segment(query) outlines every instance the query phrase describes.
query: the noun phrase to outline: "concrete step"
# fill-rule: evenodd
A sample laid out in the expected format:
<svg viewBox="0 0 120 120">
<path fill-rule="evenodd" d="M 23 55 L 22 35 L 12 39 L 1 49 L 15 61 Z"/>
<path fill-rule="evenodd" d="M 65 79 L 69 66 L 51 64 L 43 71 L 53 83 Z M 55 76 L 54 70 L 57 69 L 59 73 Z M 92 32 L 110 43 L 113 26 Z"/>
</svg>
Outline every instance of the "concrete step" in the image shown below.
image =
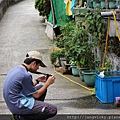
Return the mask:
<svg viewBox="0 0 120 120">
<path fill-rule="evenodd" d="M 48 119 L 51 120 L 67 120 L 65 119 L 69 120 L 70 119 L 66 119 L 70 116 L 64 115 L 57 115 L 54 117 Z M 12 113 L 11 115 L 9 114 L 10 115 L 2 114 L 4 115 L 0 115 L 0 120 L 14 120 L 13 115 L 12 117 Z"/>
</svg>

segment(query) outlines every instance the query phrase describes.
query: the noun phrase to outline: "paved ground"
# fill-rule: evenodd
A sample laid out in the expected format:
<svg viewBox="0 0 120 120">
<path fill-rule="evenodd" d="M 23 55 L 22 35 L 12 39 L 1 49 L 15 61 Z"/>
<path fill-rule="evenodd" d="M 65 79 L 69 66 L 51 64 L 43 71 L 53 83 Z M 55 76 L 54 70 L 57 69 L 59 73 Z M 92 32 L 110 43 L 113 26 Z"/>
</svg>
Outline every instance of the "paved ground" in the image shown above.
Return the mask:
<svg viewBox="0 0 120 120">
<path fill-rule="evenodd" d="M 39 21 L 43 18 L 38 15 L 38 11 L 34 9 L 34 1 L 32 0 L 25 0 L 21 2 L 19 2 L 19 3 L 8 8 L 8 9 L 3 18 L 0 22 L 0 114 L 11 114 L 5 104 L 4 100 L 2 96 L 2 89 L 5 77 L 9 69 L 16 65 L 21 64 L 25 57 L 25 55 L 28 51 L 33 50 L 38 50 L 42 52 L 43 56 L 43 58 L 48 67 L 47 69 L 45 68 L 40 68 L 40 72 L 41 71 L 49 73 L 54 73 L 56 76 L 56 80 L 55 84 L 51 85 L 49 89 L 48 88 L 48 93 L 46 98 L 46 102 L 52 103 L 56 105 L 58 108 L 58 114 L 90 114 L 88 115 L 95 114 L 115 114 L 119 115 L 120 114 L 120 110 L 119 108 L 115 108 L 113 103 L 109 104 L 102 104 L 96 97 L 91 95 L 91 92 L 82 87 L 71 82 L 65 78 L 64 78 L 55 72 L 52 65 L 51 65 L 49 57 L 50 52 L 50 48 L 54 47 L 54 44 L 52 44 L 51 40 L 49 40 L 44 31 L 45 31 L 45 25 Z M 75 77 L 71 76 L 68 75 L 69 78 L 76 81 L 81 83 L 79 77 Z M 36 77 L 36 75 L 33 76 Z"/>
</svg>

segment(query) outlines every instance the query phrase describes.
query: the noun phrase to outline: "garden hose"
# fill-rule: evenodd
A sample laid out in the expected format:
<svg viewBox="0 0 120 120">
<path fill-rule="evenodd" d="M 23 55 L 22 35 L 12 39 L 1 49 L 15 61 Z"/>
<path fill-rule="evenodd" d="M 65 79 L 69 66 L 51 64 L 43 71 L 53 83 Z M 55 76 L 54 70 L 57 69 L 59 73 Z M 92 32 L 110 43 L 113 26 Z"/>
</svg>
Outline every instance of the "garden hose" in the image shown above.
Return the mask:
<svg viewBox="0 0 120 120">
<path fill-rule="evenodd" d="M 110 26 L 110 17 L 108 17 L 108 26 L 106 36 L 106 43 L 104 52 L 104 56 L 102 66 L 102 70 L 104 70 L 104 66 L 106 58 L 106 55 L 108 43 L 108 37 Z"/>
<path fill-rule="evenodd" d="M 54 72 L 55 72 L 64 78 L 65 78 L 71 82 L 80 86 L 86 89 L 87 90 L 91 91 L 93 93 L 95 89 L 94 88 L 92 89 L 89 88 L 79 83 L 78 83 L 71 79 L 60 73 L 56 71 L 56 68 L 54 66 Z"/>
<path fill-rule="evenodd" d="M 111 11 L 113 15 L 114 19 L 114 23 L 116 28 L 116 33 L 118 37 L 118 38 L 120 42 L 120 36 L 117 23 L 116 18 L 114 11 Z"/>
</svg>

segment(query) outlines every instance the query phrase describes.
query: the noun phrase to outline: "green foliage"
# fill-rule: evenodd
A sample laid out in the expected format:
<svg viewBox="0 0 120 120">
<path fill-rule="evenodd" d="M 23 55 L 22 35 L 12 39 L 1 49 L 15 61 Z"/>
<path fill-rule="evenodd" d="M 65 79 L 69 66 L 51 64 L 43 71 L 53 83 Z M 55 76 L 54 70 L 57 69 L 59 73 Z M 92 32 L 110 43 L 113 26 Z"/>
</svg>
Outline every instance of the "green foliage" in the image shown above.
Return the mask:
<svg viewBox="0 0 120 120">
<path fill-rule="evenodd" d="M 54 64 L 56 63 L 56 59 L 59 57 L 63 57 L 65 54 L 65 53 L 64 49 L 60 49 L 62 50 L 56 50 L 51 52 L 50 57 L 51 63 Z"/>
<path fill-rule="evenodd" d="M 68 23 L 64 26 L 63 26 L 61 30 L 62 32 L 61 36 L 59 36 L 60 41 L 57 43 L 57 47 L 60 47 L 65 48 L 65 54 L 67 58 L 70 62 L 70 63 L 74 63 L 74 65 L 76 65 L 80 67 L 88 67 L 92 68 L 95 66 L 91 63 L 95 60 L 93 60 L 94 56 L 91 48 L 93 47 L 93 42 L 88 40 L 89 35 L 87 31 L 86 33 L 86 26 L 85 28 L 84 23 L 83 21 L 79 21 L 76 23 L 72 21 Z"/>
<path fill-rule="evenodd" d="M 102 68 L 99 68 L 98 71 L 100 72 L 104 70 L 105 71 L 110 71 L 112 69 L 112 65 L 111 60 L 107 59 L 105 62 L 103 70 Z"/>
<path fill-rule="evenodd" d="M 35 6 L 34 4 L 36 10 L 37 9 L 39 11 L 39 15 L 42 16 L 46 16 L 48 19 L 48 16 L 50 12 L 51 9 L 50 0 L 35 0 Z"/>
<path fill-rule="evenodd" d="M 74 31 L 75 26 L 75 22 L 73 21 L 71 21 L 65 24 L 65 25 L 60 27 L 60 32 L 61 30 L 62 34 L 60 34 L 57 38 L 59 42 L 56 43 L 57 47 L 62 48 L 64 48 L 66 43 L 70 41 L 68 40 L 71 40 L 73 29 Z"/>
<path fill-rule="evenodd" d="M 65 24 L 65 26 L 62 26 L 61 29 L 62 34 L 58 37 L 59 41 L 56 45 L 59 47 L 64 48 L 65 50 L 65 55 L 70 62 L 71 63 L 73 63 L 78 66 L 81 67 L 93 69 L 97 69 L 100 68 L 101 64 L 100 58 L 96 58 L 96 57 L 94 54 L 94 49 L 98 47 L 99 48 L 101 49 L 101 42 L 102 44 L 104 40 L 105 42 L 106 29 L 105 24 L 105 20 L 100 16 L 100 12 L 104 10 L 100 9 L 96 9 L 96 10 L 89 12 L 86 14 L 85 18 L 82 19 L 75 23 L 76 22 L 72 21 L 68 23 Z M 105 43 L 103 44 L 102 45 L 102 50 L 104 50 Z"/>
<path fill-rule="evenodd" d="M 85 26 L 84 26 L 82 21 L 79 21 L 74 29 L 74 31 L 72 31 L 72 36 L 68 43 L 65 43 L 65 49 L 67 50 L 66 53 L 67 57 L 72 61 L 76 61 L 76 65 L 80 66 L 81 67 L 90 67 L 90 63 L 89 65 L 91 59 L 93 59 L 93 54 L 91 49 L 92 45 L 90 41 L 88 41 L 88 33 L 86 31 Z"/>
<path fill-rule="evenodd" d="M 86 25 L 87 25 L 86 29 L 92 36 L 92 38 L 94 41 L 94 43 L 95 41 L 97 46 L 98 44 L 103 37 L 105 36 L 106 30 L 104 24 L 105 24 L 105 20 L 100 16 L 100 11 L 104 11 L 101 9 L 97 9 L 91 12 L 88 12 L 85 17 L 86 19 Z"/>
<path fill-rule="evenodd" d="M 111 70 L 112 66 L 112 64 L 110 60 L 106 60 L 105 65 L 105 69 L 104 67 L 105 71 L 107 71 Z"/>
<path fill-rule="evenodd" d="M 87 28 L 86 26 L 87 31 L 91 34 L 93 41 L 94 39 L 95 46 L 98 46 L 100 48 L 101 52 L 104 52 L 104 50 L 106 42 L 105 37 L 106 39 L 106 29 L 107 31 L 105 24 L 106 22 L 107 24 L 107 20 L 106 20 L 100 16 L 100 11 L 104 11 L 102 9 L 99 9 L 95 10 L 92 12 L 87 13 L 86 16 L 86 20 Z M 113 53 L 115 53 L 119 58 L 120 56 L 120 46 L 119 41 L 117 37 L 109 37 L 108 44 L 108 49 L 107 47 L 108 52 Z"/>
</svg>

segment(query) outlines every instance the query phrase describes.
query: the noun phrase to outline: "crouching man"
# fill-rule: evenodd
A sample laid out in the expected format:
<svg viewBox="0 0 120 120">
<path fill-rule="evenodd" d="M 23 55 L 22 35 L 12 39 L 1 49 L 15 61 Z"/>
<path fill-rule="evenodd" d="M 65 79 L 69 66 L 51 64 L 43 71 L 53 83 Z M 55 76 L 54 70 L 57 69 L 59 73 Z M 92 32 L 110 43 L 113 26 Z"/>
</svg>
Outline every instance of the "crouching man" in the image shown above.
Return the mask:
<svg viewBox="0 0 120 120">
<path fill-rule="evenodd" d="M 27 54 L 23 64 L 16 66 L 9 71 L 7 75 L 4 83 L 3 92 L 3 96 L 7 105 L 9 109 L 12 113 L 15 119 L 16 120 L 44 120 L 53 117 L 57 114 L 57 107 L 51 104 L 44 102 L 47 90 L 48 87 L 55 82 L 55 77 L 54 75 L 50 76 L 46 81 L 46 77 L 47 76 L 43 75 L 34 80 L 32 79 L 32 75 L 28 72 L 36 72 L 39 68 L 39 66 L 43 67 L 47 67 L 46 66 L 42 61 L 42 57 L 40 52 L 36 51 L 31 51 L 27 53 Z M 44 82 L 44 84 L 43 85 L 39 85 L 39 82 Z"/>
</svg>

